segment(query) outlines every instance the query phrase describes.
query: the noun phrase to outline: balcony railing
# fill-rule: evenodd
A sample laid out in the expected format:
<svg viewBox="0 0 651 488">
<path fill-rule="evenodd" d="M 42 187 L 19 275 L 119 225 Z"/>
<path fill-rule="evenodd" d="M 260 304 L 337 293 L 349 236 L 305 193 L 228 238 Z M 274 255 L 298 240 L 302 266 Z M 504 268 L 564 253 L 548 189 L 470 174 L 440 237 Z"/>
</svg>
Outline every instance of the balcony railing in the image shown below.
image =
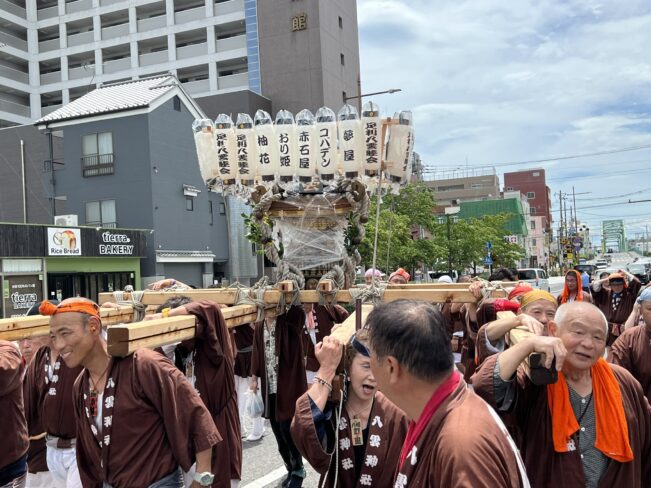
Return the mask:
<svg viewBox="0 0 651 488">
<path fill-rule="evenodd" d="M 114 155 L 112 154 L 100 154 L 81 156 L 82 169 L 82 177 L 88 177 L 114 174 Z"/>
</svg>

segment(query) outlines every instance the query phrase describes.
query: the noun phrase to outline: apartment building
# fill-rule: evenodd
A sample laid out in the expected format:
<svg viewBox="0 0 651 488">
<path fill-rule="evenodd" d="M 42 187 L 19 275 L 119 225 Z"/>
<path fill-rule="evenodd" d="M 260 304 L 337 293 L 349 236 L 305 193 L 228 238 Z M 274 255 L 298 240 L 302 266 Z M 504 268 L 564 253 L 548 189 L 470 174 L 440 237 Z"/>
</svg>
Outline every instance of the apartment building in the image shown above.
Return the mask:
<svg viewBox="0 0 651 488">
<path fill-rule="evenodd" d="M 240 92 L 248 98 L 253 94 L 276 98 L 279 104 L 294 110 L 306 107 L 314 109 L 327 102 L 338 108 L 345 93 L 354 94 L 359 76 L 356 6 L 355 0 L 273 0 L 38 0 L 0 0 L 0 127 L 31 123 L 104 84 L 172 72 L 182 83 L 186 91 L 199 101 L 210 117 L 220 104 L 207 98 Z M 227 108 L 244 111 L 232 97 L 225 97 Z M 265 67 L 269 80 L 267 88 L 261 76 L 261 65 Z M 264 32 L 266 48 L 261 54 L 259 32 Z"/>
</svg>

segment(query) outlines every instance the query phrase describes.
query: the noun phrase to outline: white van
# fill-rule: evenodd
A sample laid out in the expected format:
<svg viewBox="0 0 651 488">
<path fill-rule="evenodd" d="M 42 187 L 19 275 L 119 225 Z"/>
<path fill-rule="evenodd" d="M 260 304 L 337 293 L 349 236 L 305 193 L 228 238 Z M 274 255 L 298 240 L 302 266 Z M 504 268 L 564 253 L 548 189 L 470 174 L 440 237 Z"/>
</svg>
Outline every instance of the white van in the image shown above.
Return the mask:
<svg viewBox="0 0 651 488">
<path fill-rule="evenodd" d="M 538 268 L 525 268 L 521 269 L 518 269 L 518 280 L 526 282 L 530 284 L 535 288 L 541 289 L 550 292 L 549 280 L 547 274 L 545 270 Z"/>
</svg>

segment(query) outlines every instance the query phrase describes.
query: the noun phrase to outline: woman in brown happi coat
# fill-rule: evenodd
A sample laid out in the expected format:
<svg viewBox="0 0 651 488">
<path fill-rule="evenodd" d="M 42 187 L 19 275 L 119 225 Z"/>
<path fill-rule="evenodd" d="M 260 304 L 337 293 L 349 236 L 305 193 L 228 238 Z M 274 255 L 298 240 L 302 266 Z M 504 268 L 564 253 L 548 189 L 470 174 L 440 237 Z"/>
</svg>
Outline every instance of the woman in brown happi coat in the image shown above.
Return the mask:
<svg viewBox="0 0 651 488">
<path fill-rule="evenodd" d="M 320 486 L 348 488 L 367 486 L 385 486 L 393 476 L 407 429 L 407 422 L 404 412 L 399 409 L 377 390 L 375 379 L 370 369 L 369 354 L 365 344 L 366 331 L 362 331 L 352 337 L 345 349 L 346 399 L 341 406 L 328 400 L 334 378 L 342 353 L 342 345 L 334 338 L 326 337 L 315 348 L 315 353 L 320 365 L 314 382 L 308 391 L 298 399 L 292 426 L 292 435 L 301 453 L 321 475 Z"/>
</svg>

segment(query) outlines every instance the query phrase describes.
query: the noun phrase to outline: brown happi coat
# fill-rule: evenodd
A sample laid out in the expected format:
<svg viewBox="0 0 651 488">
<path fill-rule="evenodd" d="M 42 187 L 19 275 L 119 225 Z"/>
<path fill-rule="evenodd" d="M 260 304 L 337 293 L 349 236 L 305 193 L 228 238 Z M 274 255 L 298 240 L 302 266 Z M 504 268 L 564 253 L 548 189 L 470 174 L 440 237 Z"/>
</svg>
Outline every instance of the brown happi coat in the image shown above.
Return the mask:
<svg viewBox="0 0 651 488">
<path fill-rule="evenodd" d="M 614 364 L 620 365 L 629 371 L 640 383 L 647 399 L 651 402 L 651 333 L 646 326 L 636 326 L 626 330 L 613 344 L 610 351 L 609 360 Z"/>
<path fill-rule="evenodd" d="M 422 434 L 398 471 L 393 488 L 432 487 L 450 488 L 461 487 L 484 488 L 529 487 L 528 481 L 514 443 L 496 413 L 468 387 L 462 379 L 458 386 L 452 393 L 438 408 Z"/>
<path fill-rule="evenodd" d="M 20 352 L 11 342 L 0 340 L 0 470 L 17 461 L 26 454 L 29 446 L 27 425 L 24 412 L 22 384 L 25 367 Z"/>
<path fill-rule="evenodd" d="M 28 366 L 28 371 L 23 381 L 23 394 L 25 409 L 25 414 L 30 438 L 40 436 L 45 433 L 40 420 L 38 409 L 33 409 L 30 413 L 28 406 L 33 401 L 31 397 L 37 393 L 34 388 L 29 386 L 29 371 L 35 364 L 33 360 Z M 28 473 L 35 473 L 48 471 L 46 456 L 46 446 L 45 435 L 37 439 L 29 440 L 29 447 L 27 455 L 28 469 Z M 71 415 L 74 420 L 74 414 Z"/>
<path fill-rule="evenodd" d="M 72 369 L 67 367 L 64 361 L 59 358 L 54 362 L 52 380 L 49 379 L 46 370 L 50 362 L 51 350 L 49 346 L 42 346 L 36 353 L 28 370 L 27 377 L 30 390 L 30 401 L 25 403 L 26 417 L 31 418 L 36 413 L 46 434 L 68 440 L 76 438 L 76 424 L 74 416 L 73 396 L 74 382 L 84 368 L 80 366 Z"/>
<path fill-rule="evenodd" d="M 381 393 L 377 392 L 368 420 L 368 433 L 362 466 L 355 466 L 355 457 L 350 425 L 350 417 L 344 405 L 338 433 L 338 456 L 334 452 L 336 421 L 334 412 L 326 430 L 324 443 L 320 442 L 313 419 L 310 400 L 307 392 L 297 400 L 296 410 L 291 429 L 292 436 L 300 452 L 321 476 L 319 486 L 346 488 L 360 488 L 364 486 L 382 487 L 387 485 L 394 475 L 407 429 L 406 415 L 392 403 Z M 338 475 L 335 481 L 337 457 L 338 457 Z M 328 478 L 327 485 L 323 485 L 324 478 Z M 355 478 L 358 471 L 360 478 Z"/>
<path fill-rule="evenodd" d="M 470 316 L 466 315 L 466 329 L 464 333 L 464 338 L 462 352 L 462 362 L 465 368 L 464 377 L 465 382 L 469 382 L 471 377 L 475 370 L 480 364 L 477 354 L 477 350 L 478 330 L 485 324 L 494 321 L 497 317 L 494 305 L 492 299 L 485 299 L 478 308 L 476 314 L 476 321 L 470 320 Z M 473 306 L 471 303 L 466 306 Z"/>
<path fill-rule="evenodd" d="M 278 391 L 276 397 L 276 418 L 278 422 L 291 420 L 294 415 L 296 401 L 307 389 L 302 338 L 305 319 L 305 313 L 301 306 L 293 306 L 284 314 L 276 317 L 276 329 L 275 342 L 278 365 L 277 379 Z M 266 373 L 264 331 L 265 326 L 264 322 L 258 322 L 255 329 L 251 371 L 252 375 L 258 377 L 261 384 L 262 397 L 265 404 L 265 417 L 269 418 L 268 394 Z"/>
<path fill-rule="evenodd" d="M 614 335 L 612 324 L 621 325 L 625 323 L 633 309 L 637 295 L 641 287 L 641 283 L 636 279 L 629 282 L 627 287 L 623 289 L 621 300 L 616 310 L 613 310 L 612 303 L 613 290 L 606 290 L 603 286 L 597 293 L 591 288 L 592 295 L 594 300 L 594 304 L 604 313 L 608 322 L 609 330 L 608 345 L 611 345 L 620 334 L 616 330 Z"/>
<path fill-rule="evenodd" d="M 75 414 L 77 425 L 77 458 L 79 472 L 84 488 L 101 488 L 104 481 L 116 488 L 146 487 L 174 471 L 179 466 L 187 472 L 195 460 L 196 453 L 210 448 L 222 440 L 211 416 L 201 399 L 184 376 L 167 358 L 151 350 L 142 349 L 124 358 L 112 358 L 102 399 L 102 422 L 100 430 L 96 428 L 94 419 L 90 417 L 90 384 L 88 371 L 84 370 L 75 383 L 74 396 Z"/>
<path fill-rule="evenodd" d="M 349 315 L 348 311 L 338 305 L 314 305 L 313 312 L 315 328 L 316 343 L 322 342 L 323 338 L 330 334 L 334 325 L 342 323 Z M 314 354 L 314 345 L 310 334 L 306 327 L 303 337 L 303 342 L 305 358 L 305 370 L 317 372 L 320 366 Z"/>
<path fill-rule="evenodd" d="M 194 342 L 194 372 L 196 379 L 195 386 L 211 414 L 223 441 L 213 448 L 212 471 L 215 476 L 212 488 L 230 488 L 230 479 L 241 479 L 242 449 L 239 415 L 234 377 L 234 358 L 228 328 L 218 305 L 208 301 L 200 301 L 184 305 L 188 311 L 197 317 L 197 327 Z"/>
<path fill-rule="evenodd" d="M 241 377 L 246 378 L 250 376 L 252 352 L 253 346 L 253 337 L 255 324 L 245 324 L 234 328 L 231 331 L 232 337 L 237 350 L 234 365 L 234 374 Z"/>
<path fill-rule="evenodd" d="M 533 488 L 575 488 L 586 484 L 580 454 L 578 450 L 563 453 L 555 452 L 552 437 L 551 416 L 548 405 L 546 386 L 532 385 L 520 367 L 514 382 L 516 396 L 512 405 L 495 405 L 494 370 L 498 355 L 487 359 L 482 367 L 473 378 L 473 386 L 476 392 L 500 411 L 510 407 L 522 434 L 519 447 Z M 644 396 L 639 384 L 629 372 L 618 366 L 610 365 L 619 384 L 629 433 L 629 440 L 635 459 L 627 464 L 610 460 L 607 469 L 599 483 L 599 488 L 625 487 L 630 488 L 645 488 L 651 486 L 651 465 L 648 461 L 651 455 L 651 414 L 648 402 Z"/>
</svg>

